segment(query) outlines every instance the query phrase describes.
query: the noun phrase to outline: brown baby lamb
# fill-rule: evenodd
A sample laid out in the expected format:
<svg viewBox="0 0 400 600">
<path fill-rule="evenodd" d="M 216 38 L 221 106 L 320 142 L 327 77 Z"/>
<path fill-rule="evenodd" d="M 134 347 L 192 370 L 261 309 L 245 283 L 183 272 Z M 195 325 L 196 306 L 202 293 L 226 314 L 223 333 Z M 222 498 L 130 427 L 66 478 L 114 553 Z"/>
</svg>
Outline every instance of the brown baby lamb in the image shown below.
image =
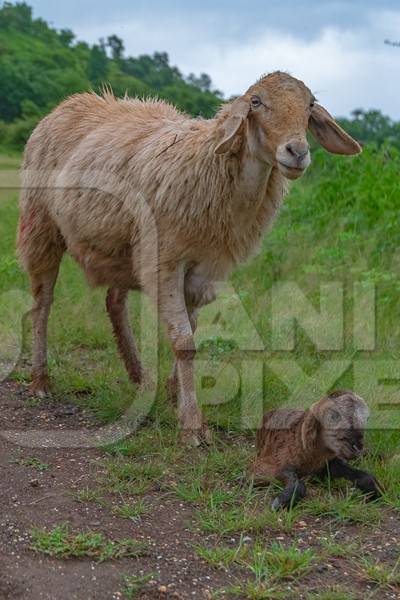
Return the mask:
<svg viewBox="0 0 400 600">
<path fill-rule="evenodd" d="M 333 392 L 316 403 L 308 410 L 283 409 L 269 411 L 264 415 L 262 427 L 257 431 L 257 456 L 254 466 L 254 474 L 257 481 L 278 479 L 286 486 L 272 504 L 272 509 L 288 508 L 294 505 L 306 495 L 306 488 L 302 478 L 309 475 L 329 475 L 332 479 L 341 477 L 349 480 L 372 500 L 377 499 L 380 495 L 379 485 L 373 476 L 366 472 L 352 467 L 346 461 L 359 456 L 363 453 L 363 442 L 364 430 L 369 414 L 369 410 L 363 399 L 352 392 L 347 390 Z"/>
</svg>

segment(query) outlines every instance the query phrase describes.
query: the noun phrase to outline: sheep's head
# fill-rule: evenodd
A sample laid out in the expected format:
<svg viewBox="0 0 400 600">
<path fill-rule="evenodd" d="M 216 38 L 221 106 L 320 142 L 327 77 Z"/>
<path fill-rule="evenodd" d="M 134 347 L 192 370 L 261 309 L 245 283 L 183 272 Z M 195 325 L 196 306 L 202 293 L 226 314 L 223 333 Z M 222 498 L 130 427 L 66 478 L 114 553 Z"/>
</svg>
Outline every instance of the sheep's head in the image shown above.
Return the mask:
<svg viewBox="0 0 400 600">
<path fill-rule="evenodd" d="M 309 412 L 314 422 L 314 428 L 318 433 L 324 446 L 340 458 L 347 460 L 362 455 L 364 432 L 369 414 L 368 407 L 362 398 L 350 391 L 339 391 L 331 394 L 313 405 Z M 307 433 L 303 434 L 303 443 L 307 445 Z"/>
<path fill-rule="evenodd" d="M 311 91 L 300 81 L 285 73 L 275 72 L 263 78 L 255 84 L 243 95 L 222 111 L 226 117 L 223 123 L 223 137 L 215 150 L 216 154 L 223 154 L 240 148 L 244 135 L 247 139 L 247 145 L 251 154 L 260 160 L 272 166 L 277 166 L 285 177 L 294 180 L 303 174 L 311 162 L 309 146 L 307 139 L 308 130 L 327 151 L 337 154 L 353 155 L 362 152 L 359 144 L 348 135 L 322 106 L 317 103 Z"/>
</svg>

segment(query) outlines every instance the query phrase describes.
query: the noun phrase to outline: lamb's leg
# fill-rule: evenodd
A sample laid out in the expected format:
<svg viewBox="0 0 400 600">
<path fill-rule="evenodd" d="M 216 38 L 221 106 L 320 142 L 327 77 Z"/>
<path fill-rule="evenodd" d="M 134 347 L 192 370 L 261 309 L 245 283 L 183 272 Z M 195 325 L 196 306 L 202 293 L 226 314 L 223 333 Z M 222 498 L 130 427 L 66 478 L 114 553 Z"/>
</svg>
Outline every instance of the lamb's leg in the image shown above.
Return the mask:
<svg viewBox="0 0 400 600">
<path fill-rule="evenodd" d="M 167 394 L 170 401 L 175 403 L 177 401 L 178 393 L 178 377 L 177 362 L 175 359 L 173 370 L 167 381 Z M 197 310 L 188 308 L 187 309 L 188 314 L 193 335 L 194 335 L 197 327 Z"/>
<path fill-rule="evenodd" d="M 354 483 L 354 485 L 364 493 L 367 494 L 370 500 L 377 500 L 381 495 L 378 482 L 376 480 L 372 475 L 365 471 L 354 468 L 345 461 L 336 457 L 328 463 L 329 474 L 331 478 L 344 478 Z"/>
<path fill-rule="evenodd" d="M 210 438 L 210 433 L 207 427 L 203 422 L 201 412 L 198 406 L 194 386 L 193 362 L 195 354 L 195 347 L 192 328 L 186 306 L 184 292 L 184 279 L 181 267 L 174 272 L 164 273 L 160 278 L 160 291 L 158 301 L 161 317 L 167 326 L 169 338 L 175 355 L 178 386 L 178 414 L 182 430 L 181 439 L 186 443 L 197 446 L 203 441 L 209 442 Z"/>
<path fill-rule="evenodd" d="M 59 269 L 59 264 L 52 269 L 43 273 L 30 275 L 32 292 L 34 303 L 31 313 L 32 317 L 33 335 L 33 353 L 32 382 L 30 386 L 30 392 L 33 394 L 43 398 L 50 393 L 47 359 L 47 331 L 49 314 L 53 300 L 53 293 Z"/>
<path fill-rule="evenodd" d="M 127 303 L 128 290 L 114 287 L 110 287 L 107 293 L 106 302 L 106 306 L 112 325 L 118 348 L 128 373 L 130 379 L 133 384 L 142 384 L 147 378 L 146 374 L 141 364 L 140 358 L 138 354 L 134 337 L 130 324 Z"/>
<path fill-rule="evenodd" d="M 299 502 L 306 494 L 306 487 L 303 481 L 299 478 L 293 469 L 286 469 L 279 473 L 277 477 L 280 480 L 284 482 L 285 486 L 284 490 L 274 499 L 271 506 L 273 510 L 277 510 L 281 508 L 290 508 Z"/>
</svg>

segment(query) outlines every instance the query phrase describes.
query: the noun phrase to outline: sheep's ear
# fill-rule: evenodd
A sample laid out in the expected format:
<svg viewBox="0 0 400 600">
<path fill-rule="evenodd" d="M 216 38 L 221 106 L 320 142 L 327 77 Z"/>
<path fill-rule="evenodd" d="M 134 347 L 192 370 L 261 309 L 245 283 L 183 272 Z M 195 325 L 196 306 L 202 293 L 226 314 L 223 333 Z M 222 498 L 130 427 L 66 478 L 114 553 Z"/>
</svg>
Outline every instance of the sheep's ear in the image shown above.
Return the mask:
<svg viewBox="0 0 400 600">
<path fill-rule="evenodd" d="M 312 446 L 316 440 L 320 429 L 320 422 L 314 414 L 312 406 L 306 413 L 301 429 L 301 438 L 304 451 L 310 446 Z"/>
<path fill-rule="evenodd" d="M 223 125 L 223 137 L 214 150 L 215 154 L 224 154 L 231 150 L 233 144 L 236 136 L 246 119 L 250 110 L 250 103 L 244 100 L 240 99 L 232 104 L 231 110 Z"/>
<path fill-rule="evenodd" d="M 309 129 L 315 139 L 330 153 L 345 155 L 356 155 L 362 152 L 361 146 L 340 127 L 326 109 L 316 103 L 312 110 L 309 122 Z"/>
</svg>

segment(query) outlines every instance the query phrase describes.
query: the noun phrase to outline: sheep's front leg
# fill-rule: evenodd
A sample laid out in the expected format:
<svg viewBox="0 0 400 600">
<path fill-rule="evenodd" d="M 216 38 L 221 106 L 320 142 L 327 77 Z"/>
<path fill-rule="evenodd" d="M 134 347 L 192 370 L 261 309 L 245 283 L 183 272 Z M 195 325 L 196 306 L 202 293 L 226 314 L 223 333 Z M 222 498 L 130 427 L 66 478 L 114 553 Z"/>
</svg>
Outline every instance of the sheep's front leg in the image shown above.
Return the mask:
<svg viewBox="0 0 400 600">
<path fill-rule="evenodd" d="M 277 478 L 284 482 L 285 486 L 284 490 L 276 497 L 272 503 L 271 507 L 274 511 L 283 508 L 290 508 L 299 502 L 306 494 L 306 487 L 303 481 L 299 478 L 293 469 L 286 469 L 278 474 Z"/>
<path fill-rule="evenodd" d="M 184 291 L 184 279 L 182 271 L 178 270 L 163 277 L 160 282 L 159 307 L 161 317 L 166 324 L 176 361 L 176 371 L 178 386 L 178 415 L 182 429 L 181 438 L 186 443 L 197 446 L 203 441 L 209 443 L 211 435 L 207 427 L 203 422 L 201 412 L 198 406 L 195 392 L 193 362 L 195 354 L 195 347 L 191 323 L 186 307 Z"/>
<path fill-rule="evenodd" d="M 336 457 L 328 463 L 328 470 L 331 478 L 344 478 L 354 483 L 354 485 L 364 493 L 368 495 L 368 499 L 373 500 L 378 499 L 381 495 L 378 482 L 376 480 L 372 475 L 365 471 L 354 468 L 345 461 Z"/>
<path fill-rule="evenodd" d="M 200 279 L 200 284 L 195 272 L 186 276 L 184 286 L 186 307 L 188 313 L 193 334 L 195 334 L 197 326 L 197 318 L 200 307 L 204 306 L 212 302 L 216 299 L 216 291 L 213 283 Z M 167 393 L 168 397 L 171 401 L 175 402 L 177 398 L 178 390 L 177 365 L 175 364 L 172 373 L 167 382 Z"/>
<path fill-rule="evenodd" d="M 168 399 L 172 402 L 176 403 L 178 396 L 178 373 L 177 362 L 175 361 L 172 373 L 169 377 L 167 383 L 167 391 Z M 187 310 L 190 322 L 193 335 L 194 335 L 197 327 L 197 310 L 187 308 Z"/>
</svg>

